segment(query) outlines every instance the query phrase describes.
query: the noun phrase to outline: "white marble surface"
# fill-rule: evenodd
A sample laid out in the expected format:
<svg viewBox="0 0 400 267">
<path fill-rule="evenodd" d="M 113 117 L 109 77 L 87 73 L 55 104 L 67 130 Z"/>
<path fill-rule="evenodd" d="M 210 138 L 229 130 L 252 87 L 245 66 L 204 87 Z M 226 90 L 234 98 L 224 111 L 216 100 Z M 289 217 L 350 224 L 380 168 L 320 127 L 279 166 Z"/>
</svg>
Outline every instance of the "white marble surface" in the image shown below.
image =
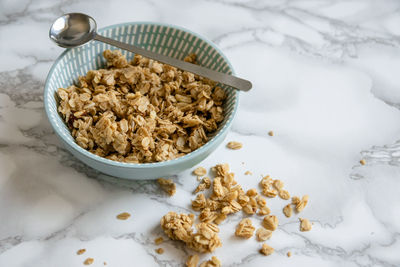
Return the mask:
<svg viewBox="0 0 400 267">
<path fill-rule="evenodd" d="M 234 226 L 242 215 L 233 216 L 221 226 L 222 247 L 214 252 L 226 266 L 400 266 L 400 141 L 400 26 L 400 2 L 395 0 L 338 0 L 262 1 L 218 0 L 213 1 L 161 0 L 98 0 L 88 1 L 66 0 L 0 0 L 0 266 L 9 267 L 59 267 L 82 266 L 86 256 L 95 258 L 94 266 L 103 266 L 104 260 L 110 266 L 181 266 L 190 252 L 175 242 L 169 241 L 161 245 L 166 250 L 163 255 L 156 254 L 153 239 L 162 233 L 158 221 L 168 210 L 187 212 L 196 182 L 189 170 L 175 177 L 178 187 L 175 197 L 167 198 L 152 181 L 128 183 L 121 185 L 100 181 L 102 175 L 84 166 L 65 151 L 49 126 L 43 109 L 42 96 L 44 80 L 53 60 L 63 51 L 48 40 L 47 33 L 51 21 L 60 14 L 73 11 L 87 12 L 97 19 L 100 26 L 129 21 L 157 21 L 180 25 L 206 36 L 218 44 L 231 61 L 239 75 L 251 79 L 255 90 L 241 95 L 240 110 L 227 139 L 244 142 L 244 149 L 230 152 L 223 146 L 201 164 L 208 167 L 221 162 L 229 162 L 244 188 L 256 187 L 260 174 L 270 174 L 283 180 L 292 194 L 310 194 L 310 204 L 302 215 L 314 222 L 313 231 L 305 233 L 299 232 L 297 218 L 285 219 L 281 212 L 283 201 L 275 199 L 269 201 L 272 212 L 279 217 L 281 224 L 268 243 L 276 249 L 276 254 L 264 258 L 257 251 L 260 245 L 253 239 L 242 241 L 233 237 Z M 133 215 L 128 221 L 116 221 L 115 215 L 124 211 Z M 81 257 L 75 254 L 81 247 L 88 251 Z M 368 162 L 364 167 L 358 163 L 362 157 Z M 267 135 L 268 130 L 275 130 L 274 138 Z M 242 175 L 247 170 L 253 171 L 253 176 Z M 285 257 L 288 250 L 294 255 L 290 258 Z"/>
</svg>

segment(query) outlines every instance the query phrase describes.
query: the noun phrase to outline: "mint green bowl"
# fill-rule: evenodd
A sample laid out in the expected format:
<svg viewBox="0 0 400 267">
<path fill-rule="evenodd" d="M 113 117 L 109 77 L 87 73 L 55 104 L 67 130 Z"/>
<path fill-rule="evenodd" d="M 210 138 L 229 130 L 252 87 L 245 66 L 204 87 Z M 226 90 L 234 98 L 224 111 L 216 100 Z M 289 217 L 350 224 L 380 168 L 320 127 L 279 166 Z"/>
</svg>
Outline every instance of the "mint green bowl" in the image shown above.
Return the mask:
<svg viewBox="0 0 400 267">
<path fill-rule="evenodd" d="M 59 56 L 53 65 L 46 80 L 44 94 L 44 103 L 47 116 L 55 132 L 60 138 L 65 147 L 77 158 L 94 169 L 112 176 L 135 180 L 150 179 L 174 175 L 199 163 L 214 151 L 224 140 L 237 110 L 238 104 L 239 92 L 231 87 L 223 86 L 228 95 L 225 105 L 225 118 L 217 130 L 207 143 L 198 149 L 186 155 L 176 159 L 163 162 L 136 164 L 119 162 L 100 157 L 82 148 L 76 144 L 67 127 L 57 110 L 56 90 L 61 87 L 65 88 L 75 83 L 78 77 L 86 74 L 89 70 L 102 68 L 105 63 L 101 53 L 107 49 L 118 49 L 109 45 L 100 42 L 92 41 L 80 47 L 68 49 Z M 113 25 L 99 30 L 99 34 L 124 42 L 136 45 L 149 50 L 180 59 L 191 53 L 196 53 L 199 64 L 218 71 L 234 74 L 233 69 L 228 60 L 218 48 L 210 41 L 188 30 L 171 25 L 145 22 L 135 22 Z M 126 51 L 121 51 L 130 60 L 134 54 Z"/>
</svg>

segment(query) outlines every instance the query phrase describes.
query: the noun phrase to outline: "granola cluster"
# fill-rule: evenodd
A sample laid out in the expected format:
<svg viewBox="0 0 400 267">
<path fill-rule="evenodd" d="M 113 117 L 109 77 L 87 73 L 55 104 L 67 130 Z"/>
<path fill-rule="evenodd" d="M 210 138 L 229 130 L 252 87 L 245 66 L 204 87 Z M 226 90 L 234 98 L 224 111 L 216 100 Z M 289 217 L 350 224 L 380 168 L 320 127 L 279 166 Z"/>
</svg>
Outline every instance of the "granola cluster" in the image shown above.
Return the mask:
<svg viewBox="0 0 400 267">
<path fill-rule="evenodd" d="M 176 186 L 172 179 L 159 178 L 157 181 L 160 186 L 164 192 L 165 191 L 169 196 L 173 196 L 175 194 L 176 190 Z"/>
<path fill-rule="evenodd" d="M 129 63 L 119 50 L 113 51 L 107 50 L 102 54 L 107 61 L 107 68 L 88 71 L 86 75 L 79 78 L 79 85 L 58 89 L 59 105 L 58 110 L 69 127 L 77 144 L 83 148 L 97 155 L 113 160 L 132 163 L 142 163 L 166 161 L 176 158 L 191 152 L 205 144 L 209 139 L 208 135 L 215 131 L 224 117 L 223 103 L 226 97 L 225 91 L 210 80 L 156 61 L 137 55 Z M 190 55 L 184 60 L 196 64 L 196 55 Z"/>
<path fill-rule="evenodd" d="M 216 224 L 210 223 L 205 223 L 203 222 L 196 225 L 197 232 L 193 233 L 192 227 L 194 222 L 194 214 L 178 214 L 174 212 L 170 212 L 162 217 L 161 221 L 161 225 L 164 231 L 168 237 L 174 240 L 178 240 L 183 242 L 189 247 L 198 252 L 204 253 L 205 252 L 211 252 L 215 250 L 215 248 L 220 247 L 222 244 L 218 235 L 219 229 Z"/>
</svg>

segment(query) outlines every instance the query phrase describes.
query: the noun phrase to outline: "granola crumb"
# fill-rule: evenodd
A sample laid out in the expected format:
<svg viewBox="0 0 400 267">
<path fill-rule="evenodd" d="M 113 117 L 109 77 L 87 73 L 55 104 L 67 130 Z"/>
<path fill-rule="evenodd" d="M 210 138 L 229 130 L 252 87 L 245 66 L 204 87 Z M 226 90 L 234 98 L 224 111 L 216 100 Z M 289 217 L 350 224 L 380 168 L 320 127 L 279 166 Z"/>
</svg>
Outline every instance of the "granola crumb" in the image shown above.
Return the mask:
<svg viewBox="0 0 400 267">
<path fill-rule="evenodd" d="M 361 159 L 360 162 L 361 165 L 366 165 L 366 163 L 365 159 Z"/>
<path fill-rule="evenodd" d="M 206 177 L 204 177 L 201 181 L 200 183 L 195 190 L 194 193 L 199 193 L 197 192 L 203 191 L 210 188 L 211 184 L 211 182 L 210 178 Z"/>
<path fill-rule="evenodd" d="M 304 232 L 306 231 L 310 231 L 312 228 L 312 226 L 309 220 L 304 218 L 299 218 L 300 222 L 300 231 Z"/>
<path fill-rule="evenodd" d="M 77 255 L 81 255 L 85 253 L 86 251 L 86 249 L 79 249 L 76 253 Z"/>
<path fill-rule="evenodd" d="M 200 264 L 199 267 L 220 267 L 222 266 L 220 261 L 216 256 L 212 256 L 212 258 L 211 259 Z"/>
<path fill-rule="evenodd" d="M 155 239 L 154 242 L 157 246 L 158 245 L 164 242 L 164 238 L 163 237 L 159 237 Z"/>
<path fill-rule="evenodd" d="M 268 134 L 270 136 L 274 136 L 274 132 L 273 131 L 269 131 Z"/>
<path fill-rule="evenodd" d="M 277 179 L 276 179 L 274 180 L 273 181 L 273 186 L 279 191 L 283 189 L 284 185 L 284 184 L 281 180 Z"/>
<path fill-rule="evenodd" d="M 250 188 L 252 189 L 248 189 L 246 193 L 246 195 L 250 197 L 255 196 L 258 194 L 256 189 L 254 188 Z"/>
<path fill-rule="evenodd" d="M 297 205 L 299 204 L 301 200 L 300 199 L 298 196 L 293 196 L 292 199 L 292 204 L 296 206 Z"/>
<path fill-rule="evenodd" d="M 258 230 L 257 228 L 256 235 L 257 241 L 265 241 L 271 238 L 272 234 L 272 231 L 268 230 L 264 228 L 259 228 Z"/>
<path fill-rule="evenodd" d="M 213 222 L 218 225 L 224 221 L 227 217 L 227 215 L 225 214 L 221 214 L 223 213 L 220 214 L 215 218 Z"/>
<path fill-rule="evenodd" d="M 192 209 L 196 211 L 202 211 L 205 207 L 206 209 L 207 201 L 203 193 L 199 193 L 193 201 L 192 199 Z"/>
<path fill-rule="evenodd" d="M 176 190 L 176 186 L 172 179 L 159 178 L 157 181 L 160 186 L 164 192 L 165 191 L 169 196 L 173 196 L 175 194 Z"/>
<path fill-rule="evenodd" d="M 278 194 L 279 194 L 280 198 L 285 199 L 283 200 L 287 200 L 290 199 L 290 195 L 288 191 L 283 189 L 284 190 L 280 190 Z"/>
<path fill-rule="evenodd" d="M 288 204 L 283 208 L 283 212 L 285 216 L 289 218 L 290 216 L 291 218 L 292 212 L 292 208 L 290 204 Z"/>
<path fill-rule="evenodd" d="M 203 176 L 207 174 L 207 170 L 203 167 L 197 167 L 193 172 L 194 175 L 199 176 Z"/>
<path fill-rule="evenodd" d="M 268 215 L 270 214 L 270 210 L 269 207 L 265 206 L 264 207 L 260 207 L 259 212 L 258 210 L 258 215 L 263 216 Z"/>
<path fill-rule="evenodd" d="M 271 255 L 274 251 L 274 249 L 265 243 L 262 246 L 261 250 L 260 248 L 260 253 L 264 254 L 266 256 Z"/>
<path fill-rule="evenodd" d="M 287 253 L 287 257 L 291 257 L 292 255 L 292 254 L 289 250 Z"/>
<path fill-rule="evenodd" d="M 103 262 L 103 265 L 107 265 L 107 262 Z"/>
<path fill-rule="evenodd" d="M 231 141 L 227 143 L 227 147 L 230 149 L 235 150 L 241 149 L 243 145 L 242 144 L 242 143 L 234 141 Z"/>
<path fill-rule="evenodd" d="M 117 219 L 122 220 L 126 220 L 131 217 L 131 214 L 127 212 L 125 212 L 118 214 L 116 217 Z"/>
<path fill-rule="evenodd" d="M 269 215 L 265 216 L 262 223 L 265 229 L 273 231 L 276 230 L 278 226 L 278 218 L 274 215 Z"/>
<path fill-rule="evenodd" d="M 251 220 L 249 218 L 245 218 L 240 221 L 236 229 L 235 234 L 236 236 L 248 239 L 248 238 L 252 237 L 254 232 L 255 228 L 252 224 Z"/>
<path fill-rule="evenodd" d="M 162 254 L 164 253 L 164 249 L 162 248 L 157 248 L 155 251 L 157 252 L 155 253 Z"/>
<path fill-rule="evenodd" d="M 247 171 L 243 174 L 248 175 L 252 175 L 252 172 L 251 171 Z"/>
<path fill-rule="evenodd" d="M 86 265 L 91 265 L 94 261 L 94 259 L 92 258 L 88 258 L 83 262 L 85 266 Z"/>
<path fill-rule="evenodd" d="M 297 203 L 295 207 L 297 213 L 301 212 L 306 206 L 308 202 L 309 198 L 309 196 L 308 195 L 304 195 L 301 200 L 297 198 L 295 200 L 296 204 Z M 292 204 L 293 202 L 293 197 L 292 199 Z"/>
<path fill-rule="evenodd" d="M 190 255 L 187 260 L 186 263 L 186 267 L 196 267 L 199 261 L 199 256 L 196 254 L 192 255 Z"/>
</svg>

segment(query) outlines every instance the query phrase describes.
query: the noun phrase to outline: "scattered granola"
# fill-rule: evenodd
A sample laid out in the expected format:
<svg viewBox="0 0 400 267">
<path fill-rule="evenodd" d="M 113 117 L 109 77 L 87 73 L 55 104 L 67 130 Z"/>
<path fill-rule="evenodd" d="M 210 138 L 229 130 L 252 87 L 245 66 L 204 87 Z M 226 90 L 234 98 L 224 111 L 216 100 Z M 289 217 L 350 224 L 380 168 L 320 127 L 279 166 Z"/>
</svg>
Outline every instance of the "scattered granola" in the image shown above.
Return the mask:
<svg viewBox="0 0 400 267">
<path fill-rule="evenodd" d="M 163 237 L 159 237 L 155 239 L 154 242 L 157 246 L 158 245 L 164 242 L 164 238 Z"/>
<path fill-rule="evenodd" d="M 245 175 L 252 175 L 252 172 L 251 171 L 247 171 L 246 170 Z"/>
<path fill-rule="evenodd" d="M 164 253 L 164 249 L 162 248 L 157 248 L 155 251 L 157 252 L 155 253 L 162 254 Z"/>
<path fill-rule="evenodd" d="M 278 218 L 274 215 L 268 215 L 264 217 L 263 222 L 263 226 L 267 229 L 273 231 L 277 229 L 278 223 Z"/>
<path fill-rule="evenodd" d="M 252 189 L 247 190 L 246 195 L 239 198 L 239 203 L 244 206 L 243 207 L 243 211 L 247 214 L 251 215 L 257 213 L 257 209 L 258 211 L 258 215 L 262 216 L 266 215 L 270 213 L 270 209 L 266 205 L 266 201 L 263 197 L 259 195 L 256 189 L 252 188 Z"/>
<path fill-rule="evenodd" d="M 264 254 L 266 256 L 271 255 L 274 251 L 274 249 L 265 243 L 262 246 L 261 250 L 260 248 L 260 253 Z"/>
<path fill-rule="evenodd" d="M 230 149 L 235 150 L 241 149 L 243 147 L 242 143 L 234 141 L 231 141 L 227 143 L 227 147 Z"/>
<path fill-rule="evenodd" d="M 306 231 L 310 231 L 312 228 L 312 226 L 309 220 L 304 218 L 299 218 L 300 222 L 300 231 L 304 232 Z"/>
<path fill-rule="evenodd" d="M 190 255 L 187 260 L 186 263 L 186 267 L 197 267 L 197 265 L 199 261 L 199 256 L 196 254 L 192 255 Z"/>
<path fill-rule="evenodd" d="M 236 236 L 248 239 L 248 238 L 252 237 L 254 232 L 255 228 L 252 224 L 251 220 L 249 218 L 245 218 L 240 221 L 236 229 L 235 234 Z"/>
<path fill-rule="evenodd" d="M 269 239 L 270 239 L 270 236 L 271 238 L 273 232 L 264 228 L 261 228 L 257 229 L 256 233 L 256 237 L 258 241 L 265 241 Z"/>
<path fill-rule="evenodd" d="M 292 208 L 290 204 L 288 204 L 283 208 L 283 212 L 285 216 L 289 218 L 290 216 L 291 218 L 292 212 Z"/>
<path fill-rule="evenodd" d="M 287 257 L 291 257 L 292 254 L 289 250 L 287 253 Z"/>
<path fill-rule="evenodd" d="M 361 165 L 366 165 L 366 161 L 363 159 L 361 159 L 360 162 Z"/>
<path fill-rule="evenodd" d="M 76 253 L 77 255 L 81 255 L 85 253 L 86 251 L 86 249 L 79 249 Z"/>
<path fill-rule="evenodd" d="M 268 182 L 263 182 L 265 183 L 261 185 L 267 188 L 271 188 L 270 187 L 271 180 L 273 185 L 278 192 L 279 197 L 285 200 L 286 200 L 290 199 L 290 195 L 288 191 L 283 189 L 284 185 L 284 184 L 282 181 L 277 179 L 275 180 L 270 179 Z"/>
<path fill-rule="evenodd" d="M 157 181 L 160 186 L 169 196 L 173 196 L 175 194 L 176 190 L 176 186 L 172 179 L 159 178 Z"/>
<path fill-rule="evenodd" d="M 222 245 L 221 241 L 218 235 L 219 229 L 217 225 L 224 221 L 229 214 L 238 213 L 241 209 L 246 214 L 256 214 L 264 216 L 262 223 L 263 227 L 258 229 L 255 234 L 257 240 L 261 242 L 269 239 L 278 226 L 278 218 L 274 215 L 270 215 L 270 210 L 267 205 L 267 200 L 259 194 L 255 188 L 244 191 L 240 185 L 234 180 L 235 174 L 230 172 L 228 164 L 219 164 L 212 168 L 215 177 L 212 181 L 208 176 L 203 178 L 194 193 L 209 189 L 212 192 L 199 193 L 192 201 L 192 209 L 199 212 L 198 216 L 199 224 L 194 225 L 195 214 L 178 214 L 174 212 L 170 212 L 163 216 L 161 220 L 161 225 L 166 235 L 173 240 L 179 240 L 185 243 L 187 247 L 201 253 L 208 252 L 212 252 L 218 247 Z M 268 196 L 280 194 L 283 199 L 289 199 L 290 195 L 284 188 L 284 183 L 278 179 L 274 180 L 269 176 L 264 176 L 260 182 L 263 194 Z M 236 236 L 244 238 L 250 238 L 254 233 L 255 229 L 250 218 L 244 218 L 238 224 L 235 231 Z M 301 199 L 296 196 L 292 196 L 292 202 L 283 208 L 283 212 L 287 218 L 292 216 L 292 203 L 297 210 L 301 211 L 307 204 L 309 196 L 305 195 Z M 264 243 L 260 252 L 267 256 L 273 253 L 274 249 Z M 195 266 L 198 262 L 198 255 L 193 255 L 186 261 L 186 266 Z M 217 266 L 211 260 L 202 263 L 200 266 Z M 306 219 L 301 219 L 306 228 L 312 226 L 307 224 Z M 193 225 L 196 229 L 194 232 Z"/>
<path fill-rule="evenodd" d="M 128 220 L 126 219 L 130 218 L 131 214 L 127 212 L 125 212 L 118 214 L 116 217 L 117 219 L 122 220 Z"/>
<path fill-rule="evenodd" d="M 91 265 L 94 261 L 94 259 L 92 258 L 88 258 L 83 262 L 85 266 L 86 265 Z"/>
<path fill-rule="evenodd" d="M 199 176 L 203 176 L 207 174 L 207 170 L 203 167 L 200 167 L 196 168 L 193 172 L 193 174 Z"/>
<path fill-rule="evenodd" d="M 220 261 L 217 257 L 213 256 L 211 259 L 200 264 L 199 267 L 220 267 L 222 266 Z"/>
<path fill-rule="evenodd" d="M 223 103 L 226 98 L 226 92 L 210 80 L 176 68 L 141 56 L 136 54 L 130 63 L 119 51 L 104 50 L 103 55 L 107 62 L 107 69 L 89 70 L 85 76 L 79 77 L 79 85 L 72 85 L 67 88 L 59 88 L 57 92 L 59 100 L 58 110 L 68 126 L 74 139 L 79 146 L 99 156 L 113 160 L 131 163 L 141 163 L 165 161 L 180 157 L 195 150 L 205 144 L 209 139 L 208 135 L 216 131 L 219 123 L 223 121 L 224 115 Z M 189 55 L 185 60 L 196 64 L 196 55 Z"/>
<path fill-rule="evenodd" d="M 273 131 L 269 131 L 268 134 L 270 136 L 274 136 L 274 132 Z"/>
</svg>

